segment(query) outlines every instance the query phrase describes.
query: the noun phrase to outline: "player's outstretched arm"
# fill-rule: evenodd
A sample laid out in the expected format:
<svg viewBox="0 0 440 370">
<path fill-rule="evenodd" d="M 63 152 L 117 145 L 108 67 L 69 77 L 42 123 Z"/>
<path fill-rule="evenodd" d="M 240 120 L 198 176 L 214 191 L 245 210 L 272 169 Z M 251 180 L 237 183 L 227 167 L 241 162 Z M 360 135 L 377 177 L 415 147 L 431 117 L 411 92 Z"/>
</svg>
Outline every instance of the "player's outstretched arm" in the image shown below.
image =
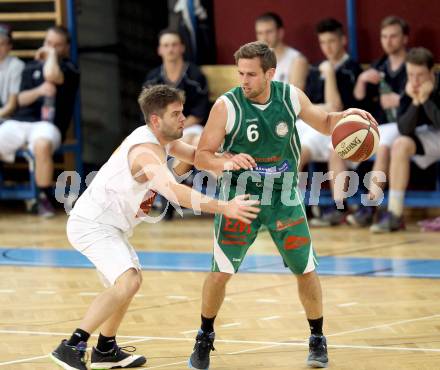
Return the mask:
<svg viewBox="0 0 440 370">
<path fill-rule="evenodd" d="M 326 135 L 331 135 L 332 132 L 337 122 L 348 115 L 353 114 L 357 114 L 366 119 L 378 125 L 373 116 L 368 112 L 357 108 L 350 108 L 341 112 L 334 112 L 328 113 L 326 112 L 318 106 L 311 103 L 307 96 L 302 91 L 297 89 L 301 109 L 299 116 L 302 120 L 318 131 Z"/>
<path fill-rule="evenodd" d="M 211 111 L 206 125 L 199 142 L 196 152 L 194 166 L 200 170 L 207 170 L 219 174 L 226 170 L 251 169 L 256 166 L 255 160 L 249 155 L 245 153 L 241 153 L 230 156 L 218 156 L 216 154 L 224 140 L 226 133 L 227 111 L 225 103 L 221 100 L 217 100 Z"/>
<path fill-rule="evenodd" d="M 138 145 L 130 151 L 129 159 L 132 172 L 136 178 L 141 177 L 150 182 L 150 187 L 161 194 L 170 201 L 186 208 L 191 208 L 195 210 L 210 213 L 221 213 L 231 218 L 234 218 L 246 223 L 251 223 L 257 216 L 259 209 L 257 206 L 259 202 L 255 200 L 249 200 L 247 196 L 239 196 L 230 201 L 221 201 L 206 196 L 184 185 L 177 183 L 165 163 L 165 154 L 163 148 L 157 145 L 151 144 Z"/>
<path fill-rule="evenodd" d="M 168 151 L 169 149 L 169 154 L 174 157 L 181 161 L 192 165 L 194 164 L 194 160 L 196 149 L 196 147 L 192 145 L 186 143 L 179 139 L 180 140 L 176 140 L 169 144 Z"/>
</svg>

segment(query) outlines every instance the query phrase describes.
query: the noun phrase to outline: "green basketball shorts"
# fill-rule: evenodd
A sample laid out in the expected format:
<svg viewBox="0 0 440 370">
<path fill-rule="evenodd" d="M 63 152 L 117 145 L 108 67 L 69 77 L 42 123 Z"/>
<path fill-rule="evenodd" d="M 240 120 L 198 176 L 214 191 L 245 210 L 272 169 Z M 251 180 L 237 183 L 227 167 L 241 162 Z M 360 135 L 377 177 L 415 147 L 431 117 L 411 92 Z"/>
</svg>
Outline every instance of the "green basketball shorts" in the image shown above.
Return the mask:
<svg viewBox="0 0 440 370">
<path fill-rule="evenodd" d="M 286 266 L 295 274 L 303 274 L 313 271 L 318 263 L 313 249 L 304 207 L 296 187 L 288 192 L 277 190 L 269 191 L 263 187 L 257 187 L 261 184 L 248 184 L 246 190 L 236 185 L 229 185 L 226 180 L 220 182 L 220 199 L 229 200 L 240 194 L 249 194 L 254 198 L 259 199 L 261 211 L 256 219 L 249 225 L 234 219 L 230 219 L 220 214 L 215 215 L 214 228 L 214 246 L 212 264 L 212 271 L 217 272 L 236 273 L 240 266 L 249 248 L 256 238 L 260 228 L 263 224 L 268 230 Z"/>
</svg>

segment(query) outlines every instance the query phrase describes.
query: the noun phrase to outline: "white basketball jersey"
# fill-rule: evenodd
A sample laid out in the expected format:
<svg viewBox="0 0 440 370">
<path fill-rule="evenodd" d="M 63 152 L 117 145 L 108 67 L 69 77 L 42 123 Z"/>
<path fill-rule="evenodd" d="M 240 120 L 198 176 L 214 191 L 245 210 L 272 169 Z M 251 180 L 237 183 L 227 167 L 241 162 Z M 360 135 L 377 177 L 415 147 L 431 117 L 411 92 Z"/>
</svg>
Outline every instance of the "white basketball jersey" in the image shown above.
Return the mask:
<svg viewBox="0 0 440 370">
<path fill-rule="evenodd" d="M 145 218 L 154 200 L 157 193 L 149 189 L 149 182 L 139 183 L 133 178 L 129 164 L 128 153 L 133 146 L 146 143 L 151 143 L 161 145 L 149 127 L 145 125 L 136 129 L 124 140 L 120 146 L 112 155 L 106 163 L 102 166 L 89 186 L 77 201 L 70 215 L 75 215 L 101 223 L 113 226 L 118 228 L 124 232 L 129 232 Z"/>
<path fill-rule="evenodd" d="M 290 83 L 289 79 L 292 63 L 292 62 L 302 54 L 296 49 L 290 47 L 286 47 L 284 53 L 281 58 L 277 59 L 277 65 L 274 77 L 273 78 L 274 81 L 278 81 L 286 83 Z"/>
</svg>

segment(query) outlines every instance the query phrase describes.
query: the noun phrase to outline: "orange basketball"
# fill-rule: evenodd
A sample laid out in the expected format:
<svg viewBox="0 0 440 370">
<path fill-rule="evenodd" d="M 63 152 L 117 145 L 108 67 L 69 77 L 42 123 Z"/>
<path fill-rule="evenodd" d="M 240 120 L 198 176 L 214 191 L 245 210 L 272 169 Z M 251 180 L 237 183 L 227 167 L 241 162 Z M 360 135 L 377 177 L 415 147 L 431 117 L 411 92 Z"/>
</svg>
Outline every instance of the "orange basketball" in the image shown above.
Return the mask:
<svg viewBox="0 0 440 370">
<path fill-rule="evenodd" d="M 350 160 L 356 162 L 360 162 L 366 160 L 376 153 L 379 143 L 380 136 L 376 125 L 356 114 L 352 114 L 347 116 L 339 121 L 336 125 L 332 133 L 332 140 L 333 148 L 342 159 Z"/>
</svg>

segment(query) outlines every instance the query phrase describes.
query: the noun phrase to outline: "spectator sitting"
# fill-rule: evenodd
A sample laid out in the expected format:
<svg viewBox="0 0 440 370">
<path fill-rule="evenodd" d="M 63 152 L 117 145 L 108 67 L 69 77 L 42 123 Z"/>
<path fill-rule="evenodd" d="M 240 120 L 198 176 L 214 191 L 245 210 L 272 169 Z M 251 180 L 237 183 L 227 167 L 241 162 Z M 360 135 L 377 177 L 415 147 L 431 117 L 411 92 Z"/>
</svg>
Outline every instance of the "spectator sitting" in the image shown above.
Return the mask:
<svg viewBox="0 0 440 370">
<path fill-rule="evenodd" d="M 159 34 L 159 40 L 158 53 L 162 60 L 162 64 L 148 73 L 143 87 L 148 87 L 159 84 L 165 84 L 184 91 L 185 95 L 184 114 L 186 118 L 182 141 L 192 145 L 197 146 L 208 112 L 209 106 L 207 80 L 200 70 L 198 66 L 190 62 L 186 62 L 183 57 L 185 49 L 181 36 L 178 32 L 171 30 L 162 30 Z M 175 168 L 175 172 L 180 175 L 184 174 L 190 170 L 192 166 L 185 163 L 179 163 Z"/>
<path fill-rule="evenodd" d="M 381 23 L 381 42 L 385 55 L 378 61 L 373 63 L 371 67 L 360 75 L 354 91 L 356 98 L 366 100 L 367 108 L 375 116 L 379 123 L 380 141 L 373 166 L 373 171 L 379 171 L 384 174 L 388 173 L 390 150 L 394 140 L 399 136 L 396 120 L 396 112 L 399 105 L 399 100 L 404 91 L 407 78 L 405 66 L 406 48 L 409 32 L 409 27 L 405 20 L 394 16 L 388 16 Z M 368 197 L 370 205 L 361 205 L 358 211 L 348 216 L 346 221 L 350 224 L 363 227 L 371 225 L 375 214 L 376 206 L 381 200 L 382 192 L 386 182 L 372 177 L 368 186 L 369 192 Z M 336 155 L 332 157 L 332 167 L 345 169 L 342 165 L 345 162 Z"/>
<path fill-rule="evenodd" d="M 26 144 L 35 157 L 35 171 L 36 183 L 39 189 L 39 194 L 36 205 L 36 210 L 42 217 L 50 217 L 54 215 L 52 187 L 53 183 L 53 172 L 54 168 L 52 154 L 60 145 L 63 141 L 73 113 L 74 103 L 79 83 L 79 74 L 76 68 L 68 58 L 70 40 L 68 32 L 64 27 L 54 26 L 47 30 L 43 46 L 37 50 L 34 61 L 29 62 L 24 69 L 18 97 L 19 108 L 11 118 L 0 125 L 0 158 L 4 161 L 10 162 L 14 161 L 16 151 Z"/>
<path fill-rule="evenodd" d="M 347 40 L 341 23 L 334 19 L 324 19 L 317 24 L 316 29 L 321 50 L 326 59 L 317 65 L 311 67 L 307 79 L 305 91 L 311 102 L 320 106 L 327 112 L 338 111 L 351 107 L 355 107 L 359 104 L 352 94 L 358 76 L 362 70 L 359 64 L 349 56 L 345 48 Z M 301 142 L 301 150 L 300 171 L 310 161 L 325 162 L 329 160 L 331 151 L 331 138 L 318 132 L 302 121 L 297 121 Z M 311 225 L 318 226 L 328 221 L 324 217 L 311 219 Z"/>
<path fill-rule="evenodd" d="M 10 27 L 5 24 L 0 24 L 0 122 L 11 116 L 11 115 L 15 110 L 17 106 L 17 97 L 19 90 L 22 72 L 25 66 L 24 62 L 16 57 L 8 55 L 12 48 L 12 35 Z"/>
<path fill-rule="evenodd" d="M 283 39 L 285 33 L 282 18 L 276 13 L 269 12 L 263 14 L 256 18 L 255 25 L 256 36 L 257 40 L 267 43 L 269 47 L 273 49 L 276 55 L 277 63 L 275 74 L 273 80 L 292 84 L 302 90 L 304 90 L 308 69 L 308 63 L 306 58 L 297 50 L 284 44 Z"/>
<path fill-rule="evenodd" d="M 420 168 L 425 168 L 440 159 L 440 77 L 434 73 L 434 59 L 432 53 L 427 49 L 421 47 L 410 49 L 406 59 L 406 67 L 408 79 L 405 89 L 405 94 L 401 97 L 397 117 L 398 130 L 402 135 L 395 140 L 392 146 L 389 179 L 389 198 L 387 210 L 378 221 L 371 226 L 370 230 L 375 233 L 397 231 L 404 228 L 403 219 L 404 195 L 410 178 L 410 162 L 411 158 Z"/>
</svg>

